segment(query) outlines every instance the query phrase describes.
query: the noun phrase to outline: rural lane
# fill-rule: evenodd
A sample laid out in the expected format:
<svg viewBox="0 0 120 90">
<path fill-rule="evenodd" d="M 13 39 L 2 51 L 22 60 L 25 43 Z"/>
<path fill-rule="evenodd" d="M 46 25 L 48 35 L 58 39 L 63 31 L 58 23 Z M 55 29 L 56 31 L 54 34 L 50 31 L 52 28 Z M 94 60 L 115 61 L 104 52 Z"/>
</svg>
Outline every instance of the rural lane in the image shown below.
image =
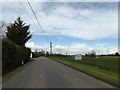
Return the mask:
<svg viewBox="0 0 120 90">
<path fill-rule="evenodd" d="M 44 57 L 40 57 L 38 58 L 23 70 L 18 73 L 20 74 L 18 74 L 13 77 L 3 85 L 3 88 L 112 88 L 114 87 L 108 84 L 98 80 L 85 74 L 71 68 L 57 62 Z"/>
</svg>

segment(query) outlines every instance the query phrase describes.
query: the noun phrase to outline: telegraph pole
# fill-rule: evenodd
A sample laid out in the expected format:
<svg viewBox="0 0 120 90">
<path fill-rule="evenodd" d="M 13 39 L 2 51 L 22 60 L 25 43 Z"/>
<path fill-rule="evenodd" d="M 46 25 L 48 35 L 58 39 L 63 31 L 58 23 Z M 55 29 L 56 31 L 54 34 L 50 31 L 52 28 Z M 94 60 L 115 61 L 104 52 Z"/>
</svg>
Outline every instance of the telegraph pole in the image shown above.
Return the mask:
<svg viewBox="0 0 120 90">
<path fill-rule="evenodd" d="M 52 42 L 50 42 L 50 54 L 52 54 Z"/>
</svg>

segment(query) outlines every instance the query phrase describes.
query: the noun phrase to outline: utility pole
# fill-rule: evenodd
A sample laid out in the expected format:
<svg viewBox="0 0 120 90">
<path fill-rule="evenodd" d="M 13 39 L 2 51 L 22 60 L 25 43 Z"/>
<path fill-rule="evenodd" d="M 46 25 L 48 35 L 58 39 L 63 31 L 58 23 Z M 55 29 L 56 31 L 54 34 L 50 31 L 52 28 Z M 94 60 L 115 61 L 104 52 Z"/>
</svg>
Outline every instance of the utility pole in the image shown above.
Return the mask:
<svg viewBox="0 0 120 90">
<path fill-rule="evenodd" d="M 52 54 L 52 42 L 50 42 L 50 54 Z"/>
</svg>

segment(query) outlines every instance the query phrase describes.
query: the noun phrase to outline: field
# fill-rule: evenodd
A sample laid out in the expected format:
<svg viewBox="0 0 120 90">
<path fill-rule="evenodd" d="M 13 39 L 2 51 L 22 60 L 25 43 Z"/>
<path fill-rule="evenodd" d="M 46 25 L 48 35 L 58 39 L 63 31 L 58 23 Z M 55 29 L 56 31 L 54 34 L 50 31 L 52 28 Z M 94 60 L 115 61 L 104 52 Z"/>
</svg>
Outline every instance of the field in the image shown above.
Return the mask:
<svg viewBox="0 0 120 90">
<path fill-rule="evenodd" d="M 68 65 L 80 70 L 91 74 L 99 78 L 104 79 L 104 80 L 109 82 L 113 84 L 116 84 L 117 85 L 119 81 L 118 78 L 118 69 L 119 71 L 118 66 L 118 62 L 120 58 L 120 57 L 114 56 L 100 56 L 96 58 L 94 57 L 82 57 L 82 60 L 80 61 L 74 59 L 74 56 L 70 57 L 48 57 L 52 59 Z"/>
<path fill-rule="evenodd" d="M 102 56 L 97 58 L 89 57 L 83 57 L 81 61 L 76 60 L 76 62 L 74 58 L 75 57 L 56 57 L 59 59 L 71 62 L 76 63 L 78 63 L 90 65 L 98 67 L 101 69 L 104 69 L 114 71 L 118 71 L 118 60 L 120 57 L 106 56 Z"/>
</svg>

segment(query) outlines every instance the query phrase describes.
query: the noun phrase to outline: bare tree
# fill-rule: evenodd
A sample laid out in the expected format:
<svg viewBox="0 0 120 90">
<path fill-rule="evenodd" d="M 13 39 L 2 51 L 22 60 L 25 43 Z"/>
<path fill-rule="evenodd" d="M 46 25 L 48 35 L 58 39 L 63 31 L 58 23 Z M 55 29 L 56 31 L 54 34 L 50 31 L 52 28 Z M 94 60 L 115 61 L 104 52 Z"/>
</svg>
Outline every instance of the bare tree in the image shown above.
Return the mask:
<svg viewBox="0 0 120 90">
<path fill-rule="evenodd" d="M 95 50 L 91 50 L 87 55 L 88 56 L 95 57 L 96 55 L 96 51 Z"/>
<path fill-rule="evenodd" d="M 6 22 L 0 21 L 0 38 L 5 37 L 6 37 L 6 33 L 7 29 L 6 30 L 7 25 L 4 23 Z"/>
</svg>

